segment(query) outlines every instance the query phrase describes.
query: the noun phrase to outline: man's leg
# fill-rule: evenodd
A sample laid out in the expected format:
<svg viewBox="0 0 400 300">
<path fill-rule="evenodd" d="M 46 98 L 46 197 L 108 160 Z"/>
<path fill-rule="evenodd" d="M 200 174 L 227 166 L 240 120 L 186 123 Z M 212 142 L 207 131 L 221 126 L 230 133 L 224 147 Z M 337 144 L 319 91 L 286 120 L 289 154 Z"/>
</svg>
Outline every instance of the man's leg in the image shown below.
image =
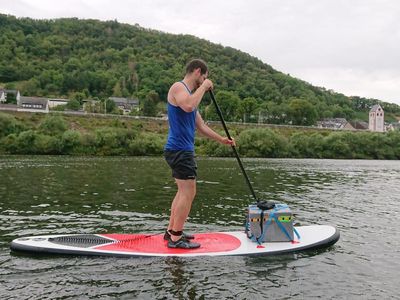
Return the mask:
<svg viewBox="0 0 400 300">
<path fill-rule="evenodd" d="M 192 179 L 186 180 L 175 179 L 178 187 L 178 191 L 175 197 L 171 206 L 171 211 L 170 224 L 172 231 L 179 232 L 183 230 L 184 224 L 190 212 L 193 200 L 195 196 L 196 192 L 196 180 Z M 171 235 L 172 241 L 176 241 L 180 239 L 180 236 Z"/>
<path fill-rule="evenodd" d="M 169 230 L 173 229 L 174 225 L 174 220 L 176 204 L 178 201 L 179 194 L 179 190 L 178 190 L 175 196 L 171 205 L 170 216 L 169 224 L 167 229 L 169 232 Z"/>
</svg>

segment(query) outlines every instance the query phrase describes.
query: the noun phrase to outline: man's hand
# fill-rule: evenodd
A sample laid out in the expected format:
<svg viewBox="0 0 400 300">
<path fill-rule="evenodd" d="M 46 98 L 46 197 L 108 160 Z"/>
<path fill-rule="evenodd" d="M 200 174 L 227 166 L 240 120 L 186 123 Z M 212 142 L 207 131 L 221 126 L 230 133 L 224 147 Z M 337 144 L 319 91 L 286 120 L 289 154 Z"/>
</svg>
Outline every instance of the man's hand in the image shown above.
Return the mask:
<svg viewBox="0 0 400 300">
<path fill-rule="evenodd" d="M 211 80 L 207 79 L 205 79 L 201 85 L 201 87 L 205 89 L 205 91 L 209 91 L 209 90 L 213 89 L 213 84 Z"/>
<path fill-rule="evenodd" d="M 234 138 L 230 139 L 226 137 L 224 137 L 221 141 L 222 144 L 224 144 L 232 146 L 236 146 L 236 143 Z"/>
</svg>

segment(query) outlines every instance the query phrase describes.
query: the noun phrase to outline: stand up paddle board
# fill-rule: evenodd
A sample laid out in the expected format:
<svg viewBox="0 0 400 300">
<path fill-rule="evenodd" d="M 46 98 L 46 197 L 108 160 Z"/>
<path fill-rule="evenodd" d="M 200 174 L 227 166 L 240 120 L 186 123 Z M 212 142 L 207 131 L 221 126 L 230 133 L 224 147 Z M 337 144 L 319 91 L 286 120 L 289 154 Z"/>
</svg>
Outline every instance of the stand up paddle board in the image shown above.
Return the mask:
<svg viewBox="0 0 400 300">
<path fill-rule="evenodd" d="M 335 227 L 326 225 L 313 225 L 296 227 L 300 237 L 291 242 L 273 242 L 258 244 L 250 240 L 244 232 L 237 231 L 233 232 L 219 232 L 195 234 L 195 241 L 201 244 L 201 248 L 193 249 L 172 249 L 167 247 L 167 241 L 163 241 L 164 234 L 85 234 L 51 235 L 16 238 L 10 245 L 12 250 L 32 253 L 51 254 L 76 255 L 117 256 L 128 257 L 166 257 L 170 256 L 181 257 L 212 256 L 224 256 L 231 255 L 254 256 L 276 255 L 312 249 L 327 247 L 337 242 L 340 236 L 339 232 Z"/>
</svg>

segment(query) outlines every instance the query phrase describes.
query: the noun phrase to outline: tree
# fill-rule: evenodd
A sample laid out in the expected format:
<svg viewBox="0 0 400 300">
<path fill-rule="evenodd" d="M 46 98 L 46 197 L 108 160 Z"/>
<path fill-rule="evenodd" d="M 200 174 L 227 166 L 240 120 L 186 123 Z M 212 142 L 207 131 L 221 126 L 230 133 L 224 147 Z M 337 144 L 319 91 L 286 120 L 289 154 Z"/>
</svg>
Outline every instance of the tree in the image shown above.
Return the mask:
<svg viewBox="0 0 400 300">
<path fill-rule="evenodd" d="M 223 116 L 226 121 L 234 121 L 240 117 L 239 115 L 238 117 L 240 98 L 236 93 L 227 91 L 219 91 L 215 97 Z M 214 104 L 210 103 L 206 110 L 206 119 L 210 119 L 215 120 L 218 118 Z"/>
<path fill-rule="evenodd" d="M 263 123 L 278 124 L 285 124 L 287 123 L 288 111 L 288 107 L 286 103 L 277 104 L 273 102 L 266 102 L 261 105 L 261 109 L 259 115 L 259 122 Z"/>
<path fill-rule="evenodd" d="M 66 104 L 66 108 L 71 110 L 78 111 L 80 108 L 80 103 L 79 101 L 75 99 L 72 99 Z"/>
<path fill-rule="evenodd" d="M 157 110 L 157 104 L 159 101 L 159 96 L 157 92 L 153 90 L 147 94 L 147 96 L 143 104 L 143 114 L 146 116 L 156 116 Z"/>
<path fill-rule="evenodd" d="M 282 124 L 288 123 L 288 110 L 285 106 L 294 98 L 305 99 L 317 108 L 317 116 L 336 116 L 352 118 L 352 110 L 358 112 L 366 112 L 373 104 L 380 103 L 386 112 L 400 115 L 400 106 L 382 102 L 376 99 L 369 99 L 358 97 L 348 97 L 330 90 L 314 86 L 273 69 L 272 67 L 256 58 L 235 49 L 214 44 L 193 36 L 171 35 L 115 22 L 104 22 L 93 20 L 63 19 L 50 21 L 34 20 L 28 18 L 18 19 L 12 16 L 0 15 L 0 81 L 4 84 L 13 84 L 25 96 L 66 97 L 75 93 L 85 92 L 84 99 L 97 97 L 105 99 L 113 95 L 125 97 L 138 96 L 141 91 L 156 91 L 161 99 L 166 99 L 169 88 L 174 80 L 181 77 L 186 63 L 189 59 L 200 56 L 208 62 L 215 85 L 219 91 L 230 91 L 241 99 L 253 97 L 260 103 L 270 102 L 284 106 L 268 111 L 273 117 L 268 122 Z M 228 120 L 248 119 L 250 112 L 245 113 L 237 108 L 233 110 L 221 103 L 222 109 Z M 331 112 L 318 107 L 319 102 L 326 104 Z M 207 110 L 213 119 L 217 118 L 211 106 Z M 82 103 L 83 99 L 75 99 Z M 336 104 L 338 108 L 332 109 Z"/>
<path fill-rule="evenodd" d="M 300 99 L 294 99 L 290 101 L 289 106 L 289 112 L 288 110 L 289 116 L 288 115 L 290 121 L 291 120 L 293 125 L 314 125 L 317 119 L 317 114 L 315 109 L 312 105 L 311 103 L 306 100 Z"/>
<path fill-rule="evenodd" d="M 247 97 L 240 102 L 239 111 L 242 113 L 243 117 L 243 122 L 247 122 L 249 121 L 252 114 L 254 113 L 258 106 L 257 100 L 253 97 Z"/>
<path fill-rule="evenodd" d="M 118 97 L 122 97 L 122 91 L 121 87 L 120 82 L 117 82 L 114 87 L 113 90 L 113 96 Z"/>
<path fill-rule="evenodd" d="M 157 109 L 157 114 L 159 115 L 163 115 L 167 114 L 167 106 L 165 102 L 160 102 L 157 104 L 156 111 Z"/>
<path fill-rule="evenodd" d="M 109 99 L 107 99 L 106 101 L 105 99 L 105 104 L 106 112 L 108 113 L 112 113 L 116 109 L 116 105 L 115 102 Z"/>
<path fill-rule="evenodd" d="M 8 93 L 7 96 L 7 103 L 13 104 L 17 104 L 17 102 L 16 95 L 13 93 Z"/>
<path fill-rule="evenodd" d="M 82 104 L 84 99 L 85 99 L 85 94 L 82 92 L 76 92 L 72 95 L 71 99 L 72 97 L 72 101 L 73 100 L 79 101 L 77 102 L 81 105 Z"/>
</svg>

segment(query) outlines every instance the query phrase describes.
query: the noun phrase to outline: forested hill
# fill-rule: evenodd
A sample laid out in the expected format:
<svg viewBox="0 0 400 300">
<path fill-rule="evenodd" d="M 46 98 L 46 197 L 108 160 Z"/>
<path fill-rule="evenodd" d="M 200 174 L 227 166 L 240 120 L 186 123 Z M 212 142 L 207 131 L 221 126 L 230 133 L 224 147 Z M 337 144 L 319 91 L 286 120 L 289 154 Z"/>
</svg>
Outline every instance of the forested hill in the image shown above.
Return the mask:
<svg viewBox="0 0 400 300">
<path fill-rule="evenodd" d="M 210 69 L 210 77 L 214 82 L 223 108 L 229 120 L 236 120 L 257 115 L 262 111 L 268 122 L 273 123 L 310 124 L 323 117 L 344 117 L 351 119 L 366 115 L 369 108 L 380 101 L 356 97 L 348 97 L 323 88 L 313 86 L 305 82 L 282 73 L 258 59 L 238 50 L 220 45 L 188 35 L 175 35 L 111 21 L 69 19 L 39 20 L 9 16 L 0 14 L 0 87 L 19 89 L 23 95 L 40 96 L 72 97 L 78 93 L 87 98 L 103 99 L 110 96 L 137 97 L 142 100 L 148 99 L 148 94 L 157 95 L 156 101 L 165 101 L 169 85 L 182 77 L 184 66 L 189 59 L 201 58 L 208 62 Z M 380 102 L 387 113 L 400 114 L 400 107 L 394 104 Z M 231 103 L 226 103 L 225 99 L 230 99 Z"/>
</svg>

